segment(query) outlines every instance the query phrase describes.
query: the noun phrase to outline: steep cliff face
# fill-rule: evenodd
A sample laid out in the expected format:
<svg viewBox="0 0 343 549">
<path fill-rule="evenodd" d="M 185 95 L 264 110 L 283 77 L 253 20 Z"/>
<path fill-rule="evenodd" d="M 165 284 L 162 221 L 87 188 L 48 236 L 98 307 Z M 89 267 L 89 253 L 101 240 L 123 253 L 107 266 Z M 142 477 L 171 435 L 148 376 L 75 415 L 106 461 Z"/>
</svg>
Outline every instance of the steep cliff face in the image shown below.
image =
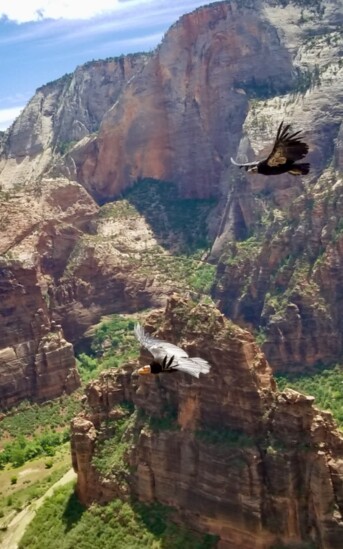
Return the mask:
<svg viewBox="0 0 343 549">
<path fill-rule="evenodd" d="M 72 422 L 72 451 L 74 467 L 78 474 L 77 491 L 80 500 L 89 505 L 93 500 L 105 502 L 116 496 L 127 497 L 133 494 L 147 503 L 156 500 L 175 507 L 183 522 L 198 530 L 218 535 L 220 549 L 267 549 L 284 544 L 303 546 L 310 543 L 321 549 L 340 549 L 343 529 L 343 439 L 336 430 L 330 414 L 320 413 L 313 405 L 313 399 L 290 390 L 280 393 L 276 392 L 269 365 L 249 333 L 229 322 L 213 307 L 207 304 L 196 304 L 173 295 L 164 311 L 153 313 L 147 320 L 148 329 L 159 325 L 158 336 L 180 344 L 194 356 L 201 355 L 212 363 L 211 373 L 196 380 L 184 374 L 139 380 L 130 365 L 119 371 L 109 371 L 87 386 L 86 410 Z M 111 453 L 105 450 L 117 434 L 121 435 Z M 104 469 L 105 455 L 110 458 Z"/>
<path fill-rule="evenodd" d="M 341 38 L 342 9 L 340 0 L 314 0 L 305 4 L 299 0 L 237 1 L 213 3 L 184 16 L 170 28 L 155 53 L 86 64 L 73 74 L 41 88 L 9 131 L 1 137 L 0 248 L 8 260 L 20 261 L 23 268 L 35 266 L 37 279 L 49 301 L 49 315 L 62 325 L 67 339 L 76 342 L 89 326 L 106 314 L 162 305 L 173 290 L 204 290 L 197 277 L 212 273 L 202 269 L 204 255 L 185 263 L 170 226 L 167 207 L 160 213 L 160 225 L 167 227 L 163 234 L 146 212 L 126 198 L 133 181 L 144 190 L 144 175 L 176 182 L 181 197 L 219 197 L 219 203 L 210 216 L 208 234 L 216 238 L 209 257 L 218 270 L 213 295 L 222 311 L 245 327 L 259 331 L 259 339 L 274 369 L 304 368 L 320 361 L 330 362 L 342 354 L 341 276 L 341 208 L 342 132 L 341 121 L 342 87 Z M 304 128 L 310 148 L 311 173 L 309 179 L 247 177 L 229 163 L 229 156 L 253 158 L 268 149 L 280 119 L 293 122 L 294 129 Z M 125 198 L 99 210 L 89 194 L 103 202 L 125 190 Z M 62 172 L 72 179 L 62 184 L 56 174 Z M 159 211 L 159 202 L 152 196 L 151 204 Z M 40 178 L 49 168 L 50 178 Z M 205 224 L 210 208 L 203 211 Z M 197 224 L 182 231 L 198 230 Z M 205 237 L 201 252 L 209 245 Z M 90 192 L 82 191 L 74 179 Z M 212 279 L 208 275 L 206 292 Z"/>
<path fill-rule="evenodd" d="M 305 3 L 295 2 L 270 2 L 264 4 L 264 11 L 291 53 L 297 80 L 294 84 L 292 92 L 281 97 L 262 97 L 257 94 L 250 102 L 250 108 L 244 124 L 237 156 L 243 160 L 263 157 L 270 150 L 278 124 L 282 119 L 292 123 L 295 130 L 302 128 L 310 149 L 307 159 L 311 162 L 311 174 L 302 180 L 289 175 L 266 178 L 262 176 L 247 177 L 232 166 L 227 170 L 228 192 L 221 225 L 211 252 L 211 260 L 218 264 L 217 279 L 213 293 L 221 309 L 233 319 L 253 330 L 258 330 L 263 349 L 274 369 L 284 370 L 309 368 L 319 361 L 330 363 L 342 354 L 340 276 L 334 272 L 334 264 L 340 264 L 341 173 L 343 77 L 341 58 L 343 42 L 337 25 L 341 25 L 343 14 L 341 3 L 333 1 Z"/>
<path fill-rule="evenodd" d="M 125 313 L 163 305 L 167 296 L 176 290 L 200 289 L 214 269 L 199 262 L 199 253 L 192 256 L 182 255 L 182 250 L 193 246 L 195 252 L 202 246 L 207 230 L 203 218 L 212 206 L 211 202 L 187 202 L 177 199 L 174 186 L 148 181 L 130 191 L 126 199 L 99 208 L 87 192 L 79 184 L 62 178 L 56 179 L 43 178 L 41 182 L 26 186 L 15 194 L 8 192 L 0 192 L 0 216 L 1 222 L 0 249 L 1 258 L 0 275 L 5 280 L 0 292 L 0 316 L 3 320 L 3 341 L 0 340 L 0 350 L 4 349 L 2 368 L 4 379 L 8 375 L 12 385 L 22 388 L 12 396 L 12 390 L 8 389 L 9 402 L 13 403 L 32 395 L 35 376 L 32 369 L 24 372 L 23 363 L 7 350 L 20 343 L 27 354 L 26 361 L 32 365 L 45 327 L 33 345 L 31 325 L 38 309 L 44 308 L 47 325 L 52 319 L 61 325 L 66 339 L 76 344 L 91 325 L 97 323 L 104 314 Z M 74 368 L 74 360 L 71 352 L 64 369 Z M 170 250 L 177 250 L 181 253 L 175 258 Z M 42 391 L 38 391 L 37 398 L 44 398 Z M 191 230 L 183 232 L 189 224 Z M 22 295 L 26 296 L 22 307 Z"/>
<path fill-rule="evenodd" d="M 0 240 L 0 296 L 0 353 L 1 369 L 0 392 L 0 407 L 8 407 L 28 397 L 39 401 L 59 396 L 63 391 L 70 392 L 79 386 L 79 379 L 76 369 L 72 344 L 65 340 L 61 326 L 55 325 L 52 319 L 48 293 L 49 282 L 58 276 L 80 233 L 87 225 L 92 216 L 99 209 L 79 184 L 61 180 L 43 180 L 40 184 L 24 190 L 15 195 L 2 193 L 0 200 L 1 233 Z"/>
<path fill-rule="evenodd" d="M 62 327 L 50 321 L 45 301 L 37 277 L 37 273 L 34 267 L 23 267 L 20 263 L 1 260 L 0 265 L 0 292 L 1 296 L 0 323 L 0 410 L 9 407 L 25 399 L 41 401 L 57 397 L 64 392 L 73 392 L 80 384 L 79 377 L 76 367 L 72 344 L 64 339 Z"/>
<path fill-rule="evenodd" d="M 3 189 L 17 188 L 22 184 L 38 178 L 62 155 L 73 145 L 84 137 L 98 130 L 103 117 L 107 110 L 111 108 L 118 98 L 126 84 L 144 65 L 149 56 L 144 54 L 136 54 L 100 61 L 93 61 L 77 68 L 75 72 L 64 76 L 58 80 L 40 87 L 21 114 L 5 134 L 2 141 L 0 163 L 0 184 Z"/>
<path fill-rule="evenodd" d="M 269 87 L 277 93 L 289 89 L 293 70 L 290 54 L 281 42 L 274 28 L 262 14 L 260 8 L 242 7 L 242 2 L 221 2 L 200 9 L 181 18 L 167 33 L 161 44 L 141 72 L 128 85 L 118 104 L 104 116 L 98 136 L 94 136 L 71 152 L 69 166 L 71 174 L 96 196 L 104 199 L 109 196 L 116 196 L 133 181 L 143 177 L 149 177 L 176 182 L 183 196 L 206 197 L 220 194 L 219 185 L 228 157 L 237 147 L 240 130 L 248 108 L 247 96 L 242 87 L 252 85 Z"/>
</svg>

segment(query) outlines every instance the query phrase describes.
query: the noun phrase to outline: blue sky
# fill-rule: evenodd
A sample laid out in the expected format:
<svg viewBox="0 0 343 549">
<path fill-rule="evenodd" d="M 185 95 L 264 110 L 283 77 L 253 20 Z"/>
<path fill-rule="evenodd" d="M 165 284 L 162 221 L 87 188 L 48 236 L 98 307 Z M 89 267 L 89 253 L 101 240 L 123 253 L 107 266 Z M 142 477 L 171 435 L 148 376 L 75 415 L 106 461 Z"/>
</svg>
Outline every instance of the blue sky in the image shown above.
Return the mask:
<svg viewBox="0 0 343 549">
<path fill-rule="evenodd" d="M 129 53 L 154 49 L 170 26 L 182 15 L 202 5 L 212 3 L 208 0 L 98 0 L 92 2 L 79 0 L 0 0 L 0 66 L 1 74 L 0 97 L 0 130 L 5 130 L 19 113 L 38 87 L 61 76 L 66 73 L 74 71 L 77 66 L 93 59 L 99 59 Z"/>
</svg>

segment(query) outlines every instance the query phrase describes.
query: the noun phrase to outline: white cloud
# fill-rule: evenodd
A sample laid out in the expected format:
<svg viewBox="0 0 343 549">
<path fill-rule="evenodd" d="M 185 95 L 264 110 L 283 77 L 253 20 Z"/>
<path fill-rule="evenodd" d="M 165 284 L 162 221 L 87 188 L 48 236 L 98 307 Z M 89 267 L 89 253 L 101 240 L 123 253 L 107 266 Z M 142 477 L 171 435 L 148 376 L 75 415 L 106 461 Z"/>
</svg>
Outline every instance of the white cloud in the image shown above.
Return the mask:
<svg viewBox="0 0 343 549">
<path fill-rule="evenodd" d="M 117 0 L 96 0 L 96 2 L 81 2 L 78 0 L 19 0 L 0 0 L 0 16 L 4 16 L 11 20 L 21 23 L 49 18 L 54 19 L 64 18 L 65 19 L 87 19 L 105 12 L 115 11 L 118 7 L 126 5 Z"/>
<path fill-rule="evenodd" d="M 6 130 L 20 113 L 23 110 L 24 106 L 17 106 L 19 107 L 15 107 L 0 109 L 0 131 L 2 131 Z"/>
<path fill-rule="evenodd" d="M 5 17 L 18 23 L 22 23 L 47 19 L 54 19 L 85 20 L 108 13 L 117 13 L 119 17 L 128 15 L 128 13 L 144 17 L 146 15 L 145 10 L 152 10 L 156 13 L 175 10 L 182 13 L 189 11 L 203 4 L 201 0 L 171 0 L 97 0 L 94 2 L 86 2 L 80 3 L 81 0 L 0 0 L 0 18 Z M 210 0 L 206 3 L 211 3 L 216 0 Z"/>
</svg>

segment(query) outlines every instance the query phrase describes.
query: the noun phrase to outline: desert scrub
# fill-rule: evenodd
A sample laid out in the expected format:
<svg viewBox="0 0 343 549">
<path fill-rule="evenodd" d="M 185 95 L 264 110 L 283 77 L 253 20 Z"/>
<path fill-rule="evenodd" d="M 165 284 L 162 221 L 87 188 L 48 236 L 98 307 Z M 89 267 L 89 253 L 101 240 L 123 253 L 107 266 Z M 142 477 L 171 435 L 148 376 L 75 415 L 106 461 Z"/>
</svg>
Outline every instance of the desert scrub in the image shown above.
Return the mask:
<svg viewBox="0 0 343 549">
<path fill-rule="evenodd" d="M 140 216 L 137 210 L 127 199 L 122 199 L 115 202 L 108 203 L 101 207 L 98 216 L 100 220 L 110 219 L 115 220 L 130 218 L 136 218 Z"/>
<path fill-rule="evenodd" d="M 247 239 L 242 241 L 235 241 L 229 248 L 226 252 L 224 252 L 221 258 L 221 262 L 229 266 L 237 266 L 249 262 L 249 263 L 253 262 L 261 251 L 262 246 L 262 242 L 258 236 L 252 236 Z"/>
</svg>

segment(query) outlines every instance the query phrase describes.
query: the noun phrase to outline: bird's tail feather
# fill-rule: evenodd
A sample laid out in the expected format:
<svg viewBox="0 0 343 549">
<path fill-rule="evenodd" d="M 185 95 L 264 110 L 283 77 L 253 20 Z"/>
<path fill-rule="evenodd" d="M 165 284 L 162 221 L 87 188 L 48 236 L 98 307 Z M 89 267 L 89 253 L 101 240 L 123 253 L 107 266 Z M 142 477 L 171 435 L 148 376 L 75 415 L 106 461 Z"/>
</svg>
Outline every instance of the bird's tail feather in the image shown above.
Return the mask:
<svg viewBox="0 0 343 549">
<path fill-rule="evenodd" d="M 290 174 L 295 175 L 305 175 L 309 173 L 310 168 L 310 164 L 308 163 L 301 163 L 299 164 L 294 164 L 290 170 L 289 171 Z"/>
<path fill-rule="evenodd" d="M 195 357 L 193 358 L 183 358 L 179 360 L 179 364 L 175 367 L 175 369 L 189 374 L 195 377 L 199 378 L 200 373 L 206 374 L 209 373 L 211 366 L 207 361 L 199 357 Z"/>
<path fill-rule="evenodd" d="M 140 343 L 143 341 L 144 341 L 145 334 L 144 329 L 140 324 L 141 323 L 136 323 L 136 324 L 134 327 L 134 332 L 137 339 Z"/>
</svg>

